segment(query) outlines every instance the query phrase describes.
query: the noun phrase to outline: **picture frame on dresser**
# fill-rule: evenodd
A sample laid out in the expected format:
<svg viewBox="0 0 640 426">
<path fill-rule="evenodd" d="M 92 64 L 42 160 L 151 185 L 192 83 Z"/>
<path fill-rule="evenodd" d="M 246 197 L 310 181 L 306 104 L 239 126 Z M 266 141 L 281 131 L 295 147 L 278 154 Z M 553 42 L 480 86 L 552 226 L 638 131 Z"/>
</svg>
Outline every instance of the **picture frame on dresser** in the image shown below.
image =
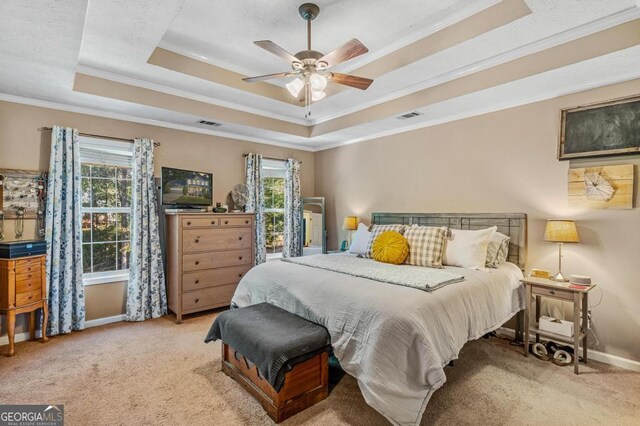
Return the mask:
<svg viewBox="0 0 640 426">
<path fill-rule="evenodd" d="M 254 239 L 255 215 L 251 213 L 166 213 L 167 257 L 167 288 L 169 309 L 176 315 L 176 323 L 180 324 L 184 315 L 229 306 L 236 287 L 244 275 L 254 264 Z"/>
</svg>

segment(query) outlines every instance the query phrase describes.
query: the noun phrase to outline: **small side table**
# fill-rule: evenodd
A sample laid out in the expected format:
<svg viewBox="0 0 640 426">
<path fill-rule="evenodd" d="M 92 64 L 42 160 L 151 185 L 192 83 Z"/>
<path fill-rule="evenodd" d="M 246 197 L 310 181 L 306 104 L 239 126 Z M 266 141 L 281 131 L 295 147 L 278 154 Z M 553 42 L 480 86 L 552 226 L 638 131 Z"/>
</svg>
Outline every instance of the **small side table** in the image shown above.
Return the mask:
<svg viewBox="0 0 640 426">
<path fill-rule="evenodd" d="M 46 282 L 45 255 L 32 256 L 12 259 L 0 258 L 0 315 L 6 316 L 7 322 L 7 332 L 9 343 L 8 351 L 5 356 L 13 356 L 15 352 L 15 324 L 16 316 L 23 313 L 30 313 L 29 329 L 30 333 L 30 340 L 35 340 L 36 322 L 36 310 L 42 310 L 42 341 L 47 342 L 46 329 L 48 317 Z"/>
<path fill-rule="evenodd" d="M 574 373 L 579 375 L 579 358 L 578 353 L 581 340 L 583 347 L 583 362 L 587 364 L 588 299 L 588 293 L 596 286 L 592 284 L 583 288 L 571 288 L 569 283 L 559 282 L 541 278 L 527 277 L 520 281 L 525 285 L 526 297 L 526 311 L 524 321 L 524 346 L 525 356 L 528 356 L 530 334 L 532 330 L 536 335 L 536 342 L 540 342 L 540 335 L 573 345 L 574 353 Z M 540 305 L 542 297 L 573 302 L 574 337 L 573 338 L 539 329 Z M 532 299 L 535 295 L 535 323 L 533 327 L 530 326 L 530 318 Z M 581 308 L 583 312 L 582 321 L 580 321 L 580 312 Z"/>
</svg>

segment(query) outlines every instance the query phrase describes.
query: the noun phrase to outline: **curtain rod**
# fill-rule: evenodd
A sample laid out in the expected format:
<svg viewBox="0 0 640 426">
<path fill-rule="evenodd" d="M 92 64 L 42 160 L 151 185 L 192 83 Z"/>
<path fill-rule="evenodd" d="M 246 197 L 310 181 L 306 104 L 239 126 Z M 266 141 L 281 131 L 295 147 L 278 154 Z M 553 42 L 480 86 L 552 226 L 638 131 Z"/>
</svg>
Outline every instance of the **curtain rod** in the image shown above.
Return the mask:
<svg viewBox="0 0 640 426">
<path fill-rule="evenodd" d="M 285 161 L 288 159 L 275 157 L 266 156 L 262 155 L 263 159 L 273 160 L 280 161 Z M 248 153 L 242 153 L 243 157 L 246 157 L 250 154 Z M 302 164 L 302 160 L 297 160 L 301 162 Z"/>
<path fill-rule="evenodd" d="M 80 136 L 100 138 L 112 140 L 128 142 L 133 143 L 135 139 L 130 139 L 107 136 L 80 132 L 78 133 Z M 41 127 L 37 129 L 39 130 L 37 131 L 50 131 L 53 129 L 50 127 Z M 156 142 L 154 141 L 153 143 L 155 147 L 161 146 L 160 142 Z"/>
</svg>

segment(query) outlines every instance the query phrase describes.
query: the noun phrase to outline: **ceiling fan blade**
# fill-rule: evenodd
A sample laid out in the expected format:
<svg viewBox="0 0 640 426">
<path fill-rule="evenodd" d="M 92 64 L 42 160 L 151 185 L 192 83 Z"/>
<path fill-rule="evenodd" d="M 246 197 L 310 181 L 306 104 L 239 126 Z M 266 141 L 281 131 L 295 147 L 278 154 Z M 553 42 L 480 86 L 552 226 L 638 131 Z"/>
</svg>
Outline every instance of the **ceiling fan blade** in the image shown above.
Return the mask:
<svg viewBox="0 0 640 426">
<path fill-rule="evenodd" d="M 340 84 L 356 88 L 362 90 L 366 90 L 374 80 L 366 78 L 345 74 L 339 73 L 332 73 L 331 81 Z"/>
<path fill-rule="evenodd" d="M 318 62 L 326 62 L 327 67 L 331 67 L 361 55 L 369 51 L 367 47 L 362 44 L 359 40 L 354 38 L 331 52 L 318 59 Z"/>
<path fill-rule="evenodd" d="M 254 44 L 272 53 L 290 63 L 299 62 L 301 61 L 287 51 L 270 40 L 262 40 L 260 41 L 254 41 Z"/>
<path fill-rule="evenodd" d="M 280 72 L 282 73 L 278 73 L 272 74 L 259 76 L 243 78 L 243 81 L 248 82 L 258 82 L 272 79 L 286 77 L 290 76 L 295 74 L 288 72 Z"/>
</svg>

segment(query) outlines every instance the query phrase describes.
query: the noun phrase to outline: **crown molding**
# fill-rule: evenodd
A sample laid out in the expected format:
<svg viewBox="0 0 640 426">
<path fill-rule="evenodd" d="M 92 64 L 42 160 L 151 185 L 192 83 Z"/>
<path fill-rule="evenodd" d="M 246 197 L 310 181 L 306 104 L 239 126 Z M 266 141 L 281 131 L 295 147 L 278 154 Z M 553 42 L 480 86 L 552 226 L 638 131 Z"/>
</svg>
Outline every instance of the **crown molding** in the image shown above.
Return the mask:
<svg viewBox="0 0 640 426">
<path fill-rule="evenodd" d="M 85 107 L 65 104 L 31 98 L 22 97 L 8 94 L 0 93 L 0 101 L 15 103 L 70 112 L 137 123 L 195 133 L 210 135 L 224 138 L 270 145 L 311 152 L 316 151 L 312 147 L 291 143 L 287 143 L 248 136 L 200 128 L 126 114 L 116 113 Z"/>
<path fill-rule="evenodd" d="M 538 102 L 602 87 L 640 78 L 640 70 L 616 76 L 594 80 L 574 86 L 570 88 L 562 90 L 553 90 L 546 93 L 540 93 L 534 96 L 528 96 L 499 103 L 494 105 L 473 109 L 469 111 L 432 120 L 424 121 L 412 125 L 371 134 L 360 138 L 356 138 L 342 142 L 323 145 L 316 143 L 313 145 L 315 152 L 354 144 L 399 134 L 460 120 Z"/>
<path fill-rule="evenodd" d="M 81 65 L 76 66 L 76 73 L 86 74 L 90 76 L 147 89 L 156 91 L 167 94 L 181 97 L 222 107 L 244 112 L 291 123 L 306 126 L 310 126 L 310 121 L 296 118 L 290 116 L 271 112 L 264 110 L 218 99 L 184 90 L 125 76 L 118 74 L 100 70 L 92 67 Z M 201 117 L 214 119 L 216 117 Z M 237 90 L 230 88 L 226 87 L 231 90 Z"/>
<path fill-rule="evenodd" d="M 439 75 L 425 80 L 421 82 L 398 90 L 364 103 L 355 105 L 311 121 L 312 126 L 336 119 L 349 114 L 353 113 L 432 87 L 487 69 L 551 48 L 630 21 L 640 18 L 640 5 L 629 7 L 623 10 L 584 24 L 510 50 L 494 56 Z"/>
</svg>

